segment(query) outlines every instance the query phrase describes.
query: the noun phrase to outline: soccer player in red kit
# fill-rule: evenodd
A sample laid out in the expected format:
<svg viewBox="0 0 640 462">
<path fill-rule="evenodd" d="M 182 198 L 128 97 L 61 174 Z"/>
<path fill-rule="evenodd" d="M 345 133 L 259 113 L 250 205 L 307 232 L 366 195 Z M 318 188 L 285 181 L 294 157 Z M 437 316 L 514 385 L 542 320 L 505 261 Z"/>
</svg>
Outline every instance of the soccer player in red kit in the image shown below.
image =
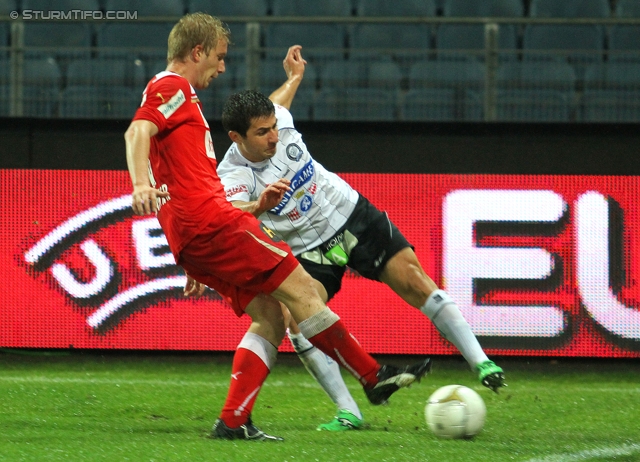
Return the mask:
<svg viewBox="0 0 640 462">
<path fill-rule="evenodd" d="M 277 347 L 284 336 L 284 323 L 279 301 L 287 306 L 304 336 L 315 346 L 343 366 L 361 383 L 370 402 L 381 405 L 394 392 L 420 379 L 431 368 L 429 359 L 408 367 L 381 366 L 355 341 L 337 315 L 323 303 L 309 275 L 300 265 L 287 246 L 252 215 L 237 208 L 228 202 L 216 170 L 216 158 L 208 124 L 205 119 L 195 89 L 206 89 L 212 80 L 225 71 L 225 60 L 229 39 L 229 31 L 217 18 L 201 13 L 185 15 L 173 28 L 168 39 L 167 70 L 156 75 L 145 88 L 141 104 L 125 134 L 127 163 L 133 186 L 132 207 L 137 215 L 156 213 L 176 261 L 195 280 L 217 290 L 232 306 L 238 317 L 247 312 L 253 321 L 234 358 L 231 387 L 220 417 L 214 425 L 212 436 L 229 439 L 280 440 L 256 428 L 251 421 L 251 411 L 258 393 L 273 363 L 273 346 Z M 259 199 L 269 208 L 278 204 L 289 189 L 287 180 L 279 180 L 267 188 Z"/>
</svg>

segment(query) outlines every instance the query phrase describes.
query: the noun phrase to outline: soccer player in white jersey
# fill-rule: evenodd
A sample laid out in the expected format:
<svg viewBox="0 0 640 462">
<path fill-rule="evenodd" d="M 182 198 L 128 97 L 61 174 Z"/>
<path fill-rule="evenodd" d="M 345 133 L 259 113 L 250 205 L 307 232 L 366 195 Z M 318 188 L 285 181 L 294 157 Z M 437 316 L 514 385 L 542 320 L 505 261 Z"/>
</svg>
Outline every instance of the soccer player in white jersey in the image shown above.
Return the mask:
<svg viewBox="0 0 640 462">
<path fill-rule="evenodd" d="M 425 273 L 411 246 L 387 216 L 338 176 L 328 171 L 312 158 L 294 124 L 289 109 L 304 73 L 305 62 L 299 45 L 290 48 L 283 64 L 288 78 L 284 84 L 267 98 L 256 91 L 246 91 L 230 96 L 223 111 L 222 122 L 233 143 L 218 167 L 218 173 L 224 185 L 228 200 L 255 215 L 287 242 L 302 265 L 316 280 L 319 292 L 326 303 L 339 291 L 346 266 L 351 267 L 367 278 L 385 283 L 404 300 L 427 316 L 446 339 L 455 345 L 478 376 L 482 384 L 496 392 L 505 385 L 504 371 L 487 357 L 455 302 Z M 259 210 L 256 200 L 266 186 L 281 178 L 289 180 L 291 189 L 277 206 L 269 210 Z"/>
<path fill-rule="evenodd" d="M 281 441 L 282 438 L 267 434 L 252 423 L 251 413 L 260 390 L 274 363 L 278 345 L 285 335 L 281 302 L 286 305 L 307 339 L 316 347 L 341 364 L 361 383 L 365 394 L 373 405 L 384 404 L 393 393 L 418 381 L 430 370 L 431 362 L 429 357 L 412 366 L 381 365 L 358 344 L 339 317 L 324 305 L 313 279 L 302 267 L 287 245 L 250 214 L 231 205 L 216 170 L 217 162 L 208 124 L 196 91 L 205 90 L 218 75 L 225 73 L 230 34 L 220 20 L 204 13 L 190 13 L 181 18 L 171 30 L 167 43 L 167 69 L 153 77 L 143 92 L 142 102 L 125 134 L 126 157 L 132 184 L 132 208 L 137 215 L 156 213 L 176 262 L 192 278 L 215 289 L 230 305 L 238 317 L 248 315 L 252 321 L 234 356 L 230 388 L 224 406 L 211 431 L 212 438 Z M 258 201 L 275 208 L 289 188 L 285 179 L 269 186 Z"/>
</svg>

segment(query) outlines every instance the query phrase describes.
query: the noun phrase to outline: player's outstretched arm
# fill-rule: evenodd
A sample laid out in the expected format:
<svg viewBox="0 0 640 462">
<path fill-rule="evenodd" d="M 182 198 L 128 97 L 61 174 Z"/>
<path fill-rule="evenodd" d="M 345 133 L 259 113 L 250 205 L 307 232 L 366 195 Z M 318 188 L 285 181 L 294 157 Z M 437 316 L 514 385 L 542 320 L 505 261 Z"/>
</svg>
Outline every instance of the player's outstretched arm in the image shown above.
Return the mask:
<svg viewBox="0 0 640 462">
<path fill-rule="evenodd" d="M 149 164 L 150 143 L 151 137 L 157 134 L 158 130 L 157 126 L 151 122 L 146 120 L 134 120 L 125 133 L 126 153 L 127 164 L 133 186 L 132 201 L 132 208 L 137 215 L 143 215 L 152 213 L 157 211 L 156 198 L 159 197 L 163 198 L 169 196 L 169 192 L 162 192 L 152 187 L 150 183 L 149 174 Z"/>
<path fill-rule="evenodd" d="M 299 44 L 290 47 L 283 61 L 283 66 L 287 76 L 287 80 L 276 90 L 268 98 L 274 103 L 290 109 L 292 103 L 298 88 L 303 78 L 306 62 L 302 57 L 301 52 L 302 48 Z"/>
<path fill-rule="evenodd" d="M 252 214 L 257 218 L 263 213 L 277 206 L 282 200 L 287 192 L 290 191 L 290 180 L 283 178 L 267 186 L 262 192 L 256 201 L 252 201 L 248 202 L 236 200 L 232 201 L 232 204 L 237 207 Z"/>
</svg>

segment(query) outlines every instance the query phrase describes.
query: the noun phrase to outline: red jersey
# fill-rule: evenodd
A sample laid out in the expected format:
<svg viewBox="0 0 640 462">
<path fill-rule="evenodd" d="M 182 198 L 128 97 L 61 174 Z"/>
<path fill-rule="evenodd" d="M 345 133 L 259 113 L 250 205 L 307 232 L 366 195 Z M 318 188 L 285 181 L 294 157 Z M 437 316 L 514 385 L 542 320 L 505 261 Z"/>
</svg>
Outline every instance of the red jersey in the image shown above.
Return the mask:
<svg viewBox="0 0 640 462">
<path fill-rule="evenodd" d="M 159 131 L 151 140 L 149 163 L 152 187 L 167 191 L 171 198 L 160 200 L 158 218 L 177 263 L 181 251 L 199 232 L 206 229 L 214 230 L 219 226 L 232 220 L 241 212 L 226 200 L 225 193 L 216 171 L 217 164 L 209 126 L 203 114 L 200 103 L 194 89 L 185 78 L 172 72 L 165 71 L 156 75 L 148 84 L 144 91 L 141 107 L 136 112 L 133 120 L 148 120 L 155 124 Z"/>
</svg>

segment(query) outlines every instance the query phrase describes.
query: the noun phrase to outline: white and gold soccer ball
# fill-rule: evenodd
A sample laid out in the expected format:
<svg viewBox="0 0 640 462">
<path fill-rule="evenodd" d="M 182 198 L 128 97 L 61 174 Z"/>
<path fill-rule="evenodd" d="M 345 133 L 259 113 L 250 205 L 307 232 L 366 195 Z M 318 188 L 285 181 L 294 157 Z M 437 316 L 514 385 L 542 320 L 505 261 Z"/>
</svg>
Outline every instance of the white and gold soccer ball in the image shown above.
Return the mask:
<svg viewBox="0 0 640 462">
<path fill-rule="evenodd" d="M 485 403 L 479 394 L 470 388 L 460 385 L 447 385 L 436 390 L 429 398 L 425 410 L 425 416 L 428 426 L 437 437 L 449 439 L 469 439 L 480 433 L 485 423 L 486 409 Z"/>
</svg>

